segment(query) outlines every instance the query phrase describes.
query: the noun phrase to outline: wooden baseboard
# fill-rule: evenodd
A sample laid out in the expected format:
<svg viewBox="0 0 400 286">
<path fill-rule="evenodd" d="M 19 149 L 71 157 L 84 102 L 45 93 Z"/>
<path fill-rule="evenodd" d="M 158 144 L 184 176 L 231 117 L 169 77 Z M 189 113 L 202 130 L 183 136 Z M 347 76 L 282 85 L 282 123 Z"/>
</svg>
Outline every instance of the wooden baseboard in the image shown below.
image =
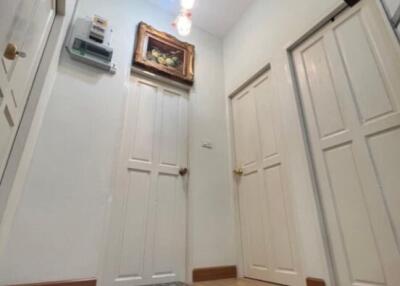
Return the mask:
<svg viewBox="0 0 400 286">
<path fill-rule="evenodd" d="M 97 281 L 93 278 L 94 279 L 76 280 L 57 281 L 53 282 L 43 282 L 37 283 L 23 284 L 9 285 L 12 286 L 96 286 Z"/>
<path fill-rule="evenodd" d="M 326 286 L 326 284 L 324 280 L 316 278 L 307 278 L 306 281 L 307 286 Z"/>
<path fill-rule="evenodd" d="M 236 266 L 223 266 L 219 267 L 214 267 L 202 268 L 194 269 L 193 272 L 193 281 L 195 282 L 208 281 L 215 280 L 232 278 L 236 278 L 237 276 L 237 270 Z"/>
</svg>

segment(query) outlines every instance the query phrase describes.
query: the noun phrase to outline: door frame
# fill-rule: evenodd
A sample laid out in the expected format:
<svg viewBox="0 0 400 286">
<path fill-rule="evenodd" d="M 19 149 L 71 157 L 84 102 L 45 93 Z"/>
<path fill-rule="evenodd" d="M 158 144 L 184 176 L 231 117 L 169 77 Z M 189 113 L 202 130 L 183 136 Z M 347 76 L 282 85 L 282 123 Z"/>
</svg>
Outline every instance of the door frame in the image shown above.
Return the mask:
<svg viewBox="0 0 400 286">
<path fill-rule="evenodd" d="M 55 4 L 55 15 L 47 38 L 44 47 L 28 96 L 20 124 L 18 128 L 5 170 L 0 191 L 4 190 L 8 191 L 8 197 L 4 205 L 0 206 L 0 256 L 4 249 L 12 226 L 13 221 L 22 193 L 24 185 L 33 155 L 48 102 L 50 98 L 53 85 L 55 80 L 59 59 L 65 38 L 68 33 L 69 24 L 73 18 L 77 5 L 77 0 L 68 5 L 66 0 L 53 0 Z"/>
<path fill-rule="evenodd" d="M 226 115 L 228 134 L 228 147 L 230 151 L 228 152 L 229 174 L 229 186 L 232 191 L 233 200 L 234 218 L 235 231 L 236 249 L 237 265 L 238 277 L 244 277 L 245 270 L 244 247 L 242 236 L 242 227 L 238 185 L 236 176 L 233 174 L 233 170 L 237 167 L 236 164 L 235 140 L 233 116 L 233 109 L 232 100 L 262 76 L 268 74 L 274 79 L 274 74 L 272 69 L 271 60 L 268 60 L 264 66 L 251 76 L 232 92 L 226 96 Z M 298 230 L 295 225 L 293 230 L 296 238 L 294 242 L 296 247 L 296 258 L 295 262 L 299 277 L 300 280 L 304 280 L 304 270 L 302 264 L 302 258 L 304 254 L 300 246 L 298 237 Z M 290 204 L 293 205 L 293 199 L 291 191 L 289 187 L 287 190 Z M 276 84 L 272 82 L 273 89 L 276 90 Z M 282 150 L 282 154 L 287 152 L 286 150 Z M 283 158 L 287 158 L 285 154 L 283 154 Z"/>
<path fill-rule="evenodd" d="M 187 166 L 189 173 L 185 176 L 186 194 L 185 211 L 186 209 L 185 226 L 185 261 L 183 283 L 192 283 L 191 274 L 192 276 L 192 254 L 193 252 L 191 248 L 192 242 L 190 218 L 190 204 L 191 200 L 190 183 L 190 148 L 191 138 L 190 125 L 191 111 L 190 98 L 193 91 L 190 86 L 164 78 L 154 73 L 143 70 L 132 66 L 128 77 L 134 77 L 153 82 L 166 88 L 171 87 L 175 89 L 179 89 L 187 94 L 188 99 L 187 116 Z M 111 231 L 110 227 L 112 222 L 113 203 L 113 199 L 115 192 L 119 187 L 118 179 L 121 172 L 119 168 L 122 162 L 126 161 L 123 151 L 123 146 L 125 137 L 124 133 L 126 125 L 126 116 L 129 106 L 129 99 L 128 96 L 124 99 L 123 106 L 123 114 L 122 125 L 120 131 L 120 135 L 114 157 L 111 188 L 108 198 L 104 219 L 101 245 L 101 249 L 98 261 L 97 274 L 97 284 L 100 286 L 106 286 L 109 273 L 107 260 L 109 256 L 109 244 L 111 237 Z M 128 88 L 130 94 L 132 88 L 130 84 Z"/>
<path fill-rule="evenodd" d="M 234 97 L 238 95 L 241 91 L 245 90 L 250 84 L 259 78 L 259 77 L 268 72 L 272 72 L 271 64 L 269 60 L 268 63 L 255 73 L 232 92 L 226 97 L 227 102 L 226 105 L 226 119 L 228 123 L 227 126 L 228 145 L 229 153 L 228 151 L 229 179 L 229 187 L 232 191 L 233 201 L 234 217 L 236 249 L 237 267 L 238 277 L 244 277 L 245 267 L 244 258 L 244 254 L 242 236 L 239 201 L 238 192 L 238 185 L 235 176 L 232 171 L 236 168 L 236 163 L 234 127 L 233 120 L 233 112 L 232 101 Z"/>
<path fill-rule="evenodd" d="M 294 97 L 298 114 L 298 118 L 300 123 L 302 139 L 305 150 L 307 162 L 307 167 L 311 176 L 312 188 L 316 204 L 319 225 L 323 240 L 323 248 L 327 263 L 329 279 L 333 285 L 337 285 L 337 279 L 335 273 L 332 250 L 326 222 L 327 220 L 323 210 L 321 193 L 317 178 L 315 166 L 311 149 L 311 143 L 309 134 L 307 128 L 303 104 L 301 98 L 301 93 L 293 55 L 294 50 L 327 25 L 334 18 L 340 15 L 352 7 L 343 1 L 333 6 L 319 19 L 309 28 L 298 36 L 295 40 L 286 46 L 286 55 L 289 65 L 289 71 L 292 82 Z M 372 0 L 377 2 L 378 7 L 381 11 L 382 15 L 387 26 L 391 28 L 395 36 L 400 43 L 399 35 L 397 34 L 395 29 L 390 20 L 390 17 L 383 1 L 385 0 Z"/>
</svg>

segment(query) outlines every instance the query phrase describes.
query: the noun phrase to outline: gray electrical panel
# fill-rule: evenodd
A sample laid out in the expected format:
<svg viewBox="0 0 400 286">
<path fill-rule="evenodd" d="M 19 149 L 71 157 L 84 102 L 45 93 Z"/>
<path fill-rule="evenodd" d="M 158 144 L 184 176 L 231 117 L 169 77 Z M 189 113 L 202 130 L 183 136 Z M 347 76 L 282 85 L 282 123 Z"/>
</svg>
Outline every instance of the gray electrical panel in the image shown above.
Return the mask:
<svg viewBox="0 0 400 286">
<path fill-rule="evenodd" d="M 67 44 L 67 49 L 71 57 L 74 59 L 109 72 L 114 74 L 116 70 L 115 64 L 112 63 L 113 49 L 111 46 L 111 41 L 112 29 L 108 27 L 107 21 L 96 15 L 93 19 L 87 18 L 83 18 L 77 19 L 73 26 L 70 38 Z"/>
</svg>

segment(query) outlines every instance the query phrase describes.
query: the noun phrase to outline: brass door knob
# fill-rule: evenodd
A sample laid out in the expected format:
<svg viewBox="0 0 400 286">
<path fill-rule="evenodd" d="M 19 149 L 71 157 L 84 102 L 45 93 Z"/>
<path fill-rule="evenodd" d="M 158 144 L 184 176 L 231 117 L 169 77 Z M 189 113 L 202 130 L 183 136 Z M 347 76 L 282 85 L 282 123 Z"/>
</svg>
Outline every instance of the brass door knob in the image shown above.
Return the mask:
<svg viewBox="0 0 400 286">
<path fill-rule="evenodd" d="M 238 168 L 233 171 L 235 175 L 242 176 L 244 173 L 242 168 Z"/>
<path fill-rule="evenodd" d="M 180 168 L 179 173 L 181 176 L 185 176 L 188 172 L 188 169 L 186 168 Z"/>
<path fill-rule="evenodd" d="M 6 59 L 11 60 L 16 60 L 14 59 L 18 56 L 22 58 L 26 57 L 26 53 L 22 52 L 23 51 L 18 51 L 17 47 L 15 44 L 11 43 L 8 43 L 3 55 Z"/>
</svg>

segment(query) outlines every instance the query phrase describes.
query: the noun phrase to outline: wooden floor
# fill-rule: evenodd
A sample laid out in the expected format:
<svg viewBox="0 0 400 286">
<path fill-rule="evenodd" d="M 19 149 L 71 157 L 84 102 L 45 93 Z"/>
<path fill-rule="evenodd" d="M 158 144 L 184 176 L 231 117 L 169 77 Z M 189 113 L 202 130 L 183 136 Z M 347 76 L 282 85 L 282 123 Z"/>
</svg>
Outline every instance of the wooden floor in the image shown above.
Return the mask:
<svg viewBox="0 0 400 286">
<path fill-rule="evenodd" d="M 274 284 L 272 284 L 254 280 L 241 278 L 239 279 L 230 279 L 211 281 L 201 282 L 197 282 L 192 285 L 196 286 L 277 286 Z"/>
</svg>

